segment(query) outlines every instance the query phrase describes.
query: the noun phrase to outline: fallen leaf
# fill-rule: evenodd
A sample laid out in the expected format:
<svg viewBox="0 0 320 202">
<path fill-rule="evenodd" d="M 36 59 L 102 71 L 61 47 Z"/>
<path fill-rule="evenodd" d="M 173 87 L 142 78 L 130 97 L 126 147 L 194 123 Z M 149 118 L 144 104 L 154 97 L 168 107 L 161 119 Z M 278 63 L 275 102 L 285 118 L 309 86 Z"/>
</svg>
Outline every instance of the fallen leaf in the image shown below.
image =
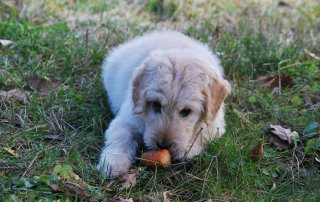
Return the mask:
<svg viewBox="0 0 320 202">
<path fill-rule="evenodd" d="M 274 129 L 276 130 L 272 131 L 272 133 L 273 133 L 283 140 L 287 140 L 289 144 L 292 144 L 292 134 L 291 129 L 286 129 L 279 125 L 274 125 L 270 124 L 270 127 Z"/>
<path fill-rule="evenodd" d="M 268 87 L 272 88 L 279 87 L 279 74 L 276 74 L 276 75 L 265 77 L 260 76 L 258 79 L 259 83 L 259 86 L 264 87 Z M 295 85 L 292 78 L 290 76 L 283 74 L 281 76 L 280 74 L 281 87 L 282 89 L 293 86 Z"/>
<path fill-rule="evenodd" d="M 48 186 L 55 191 L 64 191 L 58 187 L 59 186 L 55 184 L 52 184 Z"/>
<path fill-rule="evenodd" d="M 287 4 L 287 3 L 283 1 L 279 1 L 278 6 L 283 7 L 287 7 L 291 8 L 291 6 Z"/>
<path fill-rule="evenodd" d="M 2 94 L 3 98 L 4 97 L 8 100 L 12 98 L 16 99 L 16 100 L 25 102 L 26 100 L 26 95 L 29 93 L 26 91 L 27 92 L 23 92 L 19 89 L 14 89 L 9 91 L 7 91 L 9 92 L 0 90 L 0 98 Z"/>
<path fill-rule="evenodd" d="M 132 198 L 126 199 L 120 198 L 120 202 L 133 202 Z"/>
<path fill-rule="evenodd" d="M 54 82 L 53 82 L 48 78 L 42 79 L 38 78 L 34 78 L 29 80 L 29 85 L 31 89 L 35 89 L 36 90 L 40 93 L 42 94 L 46 94 L 58 88 L 60 84 L 61 83 L 57 80 Z"/>
<path fill-rule="evenodd" d="M 141 168 L 136 168 L 138 169 L 131 169 L 130 172 L 132 173 L 124 175 L 122 178 L 124 181 L 121 185 L 122 187 L 119 189 L 121 190 L 129 188 L 130 186 L 134 186 L 136 183 L 136 176 L 143 174 L 142 173 Z"/>
<path fill-rule="evenodd" d="M 279 138 L 278 136 L 272 135 L 268 140 L 269 142 L 273 142 L 275 146 L 277 146 L 279 150 L 288 149 L 290 146 L 288 142 L 289 141 L 285 141 Z"/>
<path fill-rule="evenodd" d="M 253 147 L 249 153 L 249 157 L 251 158 L 253 162 L 261 160 L 263 157 L 264 152 L 263 147 L 263 143 L 264 141 L 262 140 L 260 141 L 259 141 L 257 145 Z"/>
<path fill-rule="evenodd" d="M 164 199 L 165 202 L 170 202 L 170 199 L 168 197 L 172 194 L 172 190 L 168 191 L 167 191 L 163 193 Z"/>
<path fill-rule="evenodd" d="M 0 44 L 1 42 L 2 46 L 7 46 L 12 43 L 14 43 L 12 41 L 8 40 L 0 39 Z"/>
<path fill-rule="evenodd" d="M 8 148 L 4 147 L 3 149 L 9 153 L 15 156 L 19 155 L 17 152 L 10 148 Z"/>
<path fill-rule="evenodd" d="M 131 168 L 130 172 L 137 175 L 141 175 L 142 174 L 142 170 L 139 166 L 138 168 L 132 169 Z"/>
<path fill-rule="evenodd" d="M 136 183 L 136 175 L 134 174 L 127 174 L 125 175 L 121 178 L 125 180 L 122 184 L 121 182 L 122 188 L 121 186 L 120 190 L 127 189 L 131 186 L 134 186 Z"/>
</svg>

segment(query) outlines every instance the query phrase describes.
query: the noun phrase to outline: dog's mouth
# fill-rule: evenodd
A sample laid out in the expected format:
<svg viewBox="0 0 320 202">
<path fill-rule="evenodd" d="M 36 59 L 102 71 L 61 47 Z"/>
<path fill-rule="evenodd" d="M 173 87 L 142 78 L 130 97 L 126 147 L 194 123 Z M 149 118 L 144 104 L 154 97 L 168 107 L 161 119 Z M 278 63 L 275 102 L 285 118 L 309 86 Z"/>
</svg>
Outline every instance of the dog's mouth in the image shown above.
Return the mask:
<svg viewBox="0 0 320 202">
<path fill-rule="evenodd" d="M 174 148 L 175 146 L 174 142 L 173 144 L 170 148 L 166 149 L 170 152 L 172 163 L 178 163 L 184 161 L 186 161 L 186 154 L 188 151 L 189 150 L 176 149 Z M 159 148 L 156 144 L 155 142 L 154 146 L 152 143 L 148 148 L 148 149 L 153 150 L 160 150 L 163 148 Z"/>
<path fill-rule="evenodd" d="M 171 155 L 172 163 L 178 163 L 186 160 L 185 157 L 185 153 L 187 153 L 182 151 L 176 150 L 170 151 L 169 149 L 169 151 Z"/>
</svg>

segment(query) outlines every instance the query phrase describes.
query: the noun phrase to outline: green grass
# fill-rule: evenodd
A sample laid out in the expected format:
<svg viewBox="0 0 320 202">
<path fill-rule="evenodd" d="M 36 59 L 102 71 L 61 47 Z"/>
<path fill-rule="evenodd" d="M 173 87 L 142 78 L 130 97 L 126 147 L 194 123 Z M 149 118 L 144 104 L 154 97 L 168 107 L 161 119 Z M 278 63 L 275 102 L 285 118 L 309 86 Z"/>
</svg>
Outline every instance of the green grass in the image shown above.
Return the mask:
<svg viewBox="0 0 320 202">
<path fill-rule="evenodd" d="M 258 4 L 248 0 L 242 3 L 232 2 L 200 3 L 188 1 L 180 5 L 177 0 L 166 6 L 162 1 L 126 3 L 95 1 L 49 1 L 45 4 L 26 0 L 27 9 L 13 8 L 0 3 L 0 38 L 13 41 L 12 45 L 0 47 L 0 90 L 5 91 L 20 89 L 27 94 L 25 102 L 14 99 L 0 98 L 0 201 L 51 201 L 60 199 L 64 201 L 118 201 L 122 198 L 131 198 L 135 201 L 163 201 L 163 193 L 172 189 L 171 201 L 204 201 L 210 199 L 221 201 L 303 201 L 319 201 L 320 162 L 312 162 L 313 150 L 305 151 L 307 139 L 303 138 L 303 130 L 311 123 L 318 122 L 319 108 L 311 107 L 320 101 L 320 78 L 319 61 L 304 52 L 304 48 L 320 57 L 320 26 L 320 4 L 315 1 L 289 3 L 291 7 L 279 7 L 276 2 L 272 4 L 263 3 Z M 136 185 L 120 192 L 121 183 L 118 179 L 102 195 L 102 192 L 112 180 L 103 178 L 95 169 L 104 142 L 103 133 L 113 118 L 107 102 L 107 95 L 101 83 L 100 66 L 108 50 L 126 40 L 150 30 L 163 27 L 176 29 L 209 45 L 220 58 L 228 80 L 232 83 L 233 91 L 226 101 L 227 132 L 219 139 L 209 141 L 207 149 L 199 156 L 191 160 L 188 164 L 164 169 L 149 169 L 142 167 L 143 172 Z M 301 138 L 295 151 L 292 145 L 288 150 L 280 150 L 267 140 L 271 136 L 270 124 L 277 124 L 298 132 Z M 277 73 L 280 66 L 282 73 L 292 76 L 296 85 L 282 90 L 280 95 L 272 88 L 260 87 L 257 80 L 259 76 L 269 76 Z M 73 171 L 85 182 L 93 187 L 85 185 L 85 192 L 81 189 L 75 191 L 75 186 L 58 179 L 54 168 L 58 165 L 70 165 Z M 60 83 L 58 89 L 41 94 L 29 86 L 33 78 L 49 78 Z M 262 138 L 264 142 L 264 156 L 261 161 L 253 162 L 246 155 Z M 309 190 L 311 165 L 315 168 L 312 185 Z M 55 184 L 64 191 L 52 191 L 51 184 Z M 5 146 L 17 152 L 15 156 L 4 150 Z M 314 152 L 320 160 L 319 149 Z M 137 161 L 132 167 L 141 167 Z M 87 17 L 83 20 L 79 17 L 83 15 Z M 76 25 L 73 17 L 79 20 Z"/>
</svg>

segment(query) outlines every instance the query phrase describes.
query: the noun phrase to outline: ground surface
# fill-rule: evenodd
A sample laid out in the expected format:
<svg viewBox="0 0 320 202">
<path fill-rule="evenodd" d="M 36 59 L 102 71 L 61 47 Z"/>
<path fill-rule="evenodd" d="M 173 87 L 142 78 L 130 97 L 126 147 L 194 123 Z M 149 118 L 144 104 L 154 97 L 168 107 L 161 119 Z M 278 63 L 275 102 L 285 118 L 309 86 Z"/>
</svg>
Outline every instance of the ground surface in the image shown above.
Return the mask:
<svg viewBox="0 0 320 202">
<path fill-rule="evenodd" d="M 320 140 L 315 142 L 320 103 L 320 4 L 317 0 L 299 1 L 213 1 L 206 0 L 168 1 L 155 0 L 145 1 L 130 0 L 108 1 L 97 0 L 89 1 L 71 1 L 55 0 L 41 1 L 29 0 L 21 1 L 0 1 L 0 39 L 13 41 L 10 45 L 0 44 L 0 201 L 75 201 L 120 201 L 120 198 L 136 201 L 206 201 L 210 199 L 216 201 L 320 201 L 320 155 Z M 187 164 L 163 169 L 148 169 L 135 162 L 133 168 L 141 167 L 142 174 L 136 176 L 136 185 L 120 191 L 123 182 L 119 180 L 104 179 L 95 169 L 103 143 L 103 132 L 113 118 L 107 103 L 107 97 L 100 80 L 100 67 L 104 57 L 112 47 L 152 29 L 174 29 L 208 44 L 220 58 L 228 80 L 232 83 L 233 91 L 226 101 L 227 132 L 221 139 L 210 141 L 204 153 Z M 299 137 L 289 145 L 286 141 L 277 141 L 278 147 L 268 140 L 274 137 L 269 124 L 276 124 L 297 132 Z M 262 140 L 264 149 L 261 161 L 253 161 L 247 153 Z M 289 75 L 280 81 L 270 77 L 278 73 Z M 271 78 L 269 83 L 259 81 L 259 75 Z"/>
</svg>

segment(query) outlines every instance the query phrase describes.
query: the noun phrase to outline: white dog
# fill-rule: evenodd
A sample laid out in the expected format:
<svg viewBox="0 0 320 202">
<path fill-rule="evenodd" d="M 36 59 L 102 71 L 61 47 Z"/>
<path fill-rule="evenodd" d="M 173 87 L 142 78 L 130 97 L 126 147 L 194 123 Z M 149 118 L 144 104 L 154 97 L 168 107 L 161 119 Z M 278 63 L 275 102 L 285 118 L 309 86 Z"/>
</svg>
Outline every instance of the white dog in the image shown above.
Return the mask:
<svg viewBox="0 0 320 202">
<path fill-rule="evenodd" d="M 104 85 L 107 91 L 110 105 L 113 112 L 116 116 L 105 133 L 105 147 L 101 154 L 100 164 L 96 167 L 102 174 L 117 178 L 123 172 L 129 169 L 136 155 L 138 144 L 143 142 L 149 149 L 169 149 L 173 161 L 182 160 L 193 142 L 198 131 L 202 128 L 202 137 L 208 139 L 221 136 L 225 131 L 225 126 L 223 104 L 224 100 L 230 91 L 230 83 L 223 79 L 223 70 L 217 57 L 213 55 L 208 46 L 177 32 L 171 31 L 163 31 L 146 34 L 122 45 L 112 50 L 104 62 L 102 76 Z M 186 158 L 197 156 L 203 147 L 201 138 L 197 138 Z"/>
</svg>

